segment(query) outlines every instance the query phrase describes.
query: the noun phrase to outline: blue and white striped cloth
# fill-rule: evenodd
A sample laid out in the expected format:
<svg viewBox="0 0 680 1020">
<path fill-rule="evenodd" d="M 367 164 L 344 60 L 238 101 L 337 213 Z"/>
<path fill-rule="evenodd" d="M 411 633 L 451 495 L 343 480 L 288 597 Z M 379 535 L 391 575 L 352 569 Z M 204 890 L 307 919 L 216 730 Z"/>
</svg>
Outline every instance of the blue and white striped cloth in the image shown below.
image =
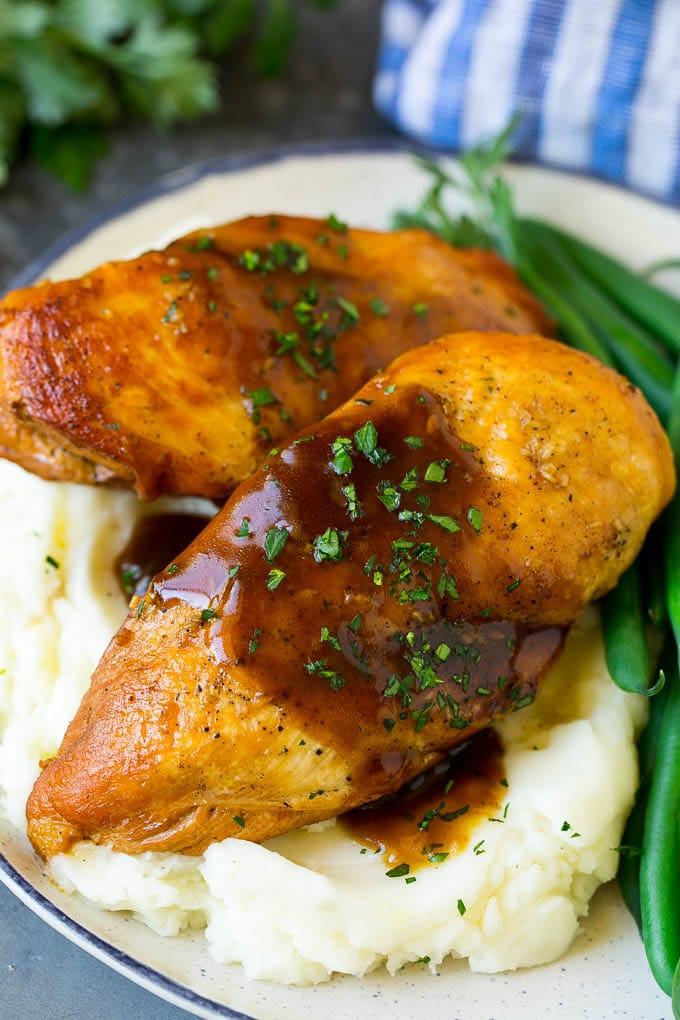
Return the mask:
<svg viewBox="0 0 680 1020">
<path fill-rule="evenodd" d="M 515 141 L 517 157 L 601 176 L 661 198 L 680 201 L 680 0 L 386 0 L 374 92 L 376 107 L 410 137 L 445 150 L 463 149 L 501 130 L 516 109 L 524 113 Z"/>
</svg>

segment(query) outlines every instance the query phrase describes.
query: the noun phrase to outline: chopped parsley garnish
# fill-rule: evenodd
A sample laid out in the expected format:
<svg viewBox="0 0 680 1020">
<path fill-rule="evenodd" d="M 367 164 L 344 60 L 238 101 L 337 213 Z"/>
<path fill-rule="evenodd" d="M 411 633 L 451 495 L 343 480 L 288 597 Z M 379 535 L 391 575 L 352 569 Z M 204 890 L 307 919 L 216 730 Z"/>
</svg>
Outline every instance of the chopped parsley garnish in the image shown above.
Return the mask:
<svg viewBox="0 0 680 1020">
<path fill-rule="evenodd" d="M 420 437 L 412 436 L 408 436 L 404 438 L 404 443 L 408 446 L 413 449 L 418 449 L 424 447 L 424 439 Z"/>
<path fill-rule="evenodd" d="M 215 610 L 209 608 L 201 611 L 201 622 L 208 622 L 216 618 L 218 614 Z"/>
<path fill-rule="evenodd" d="M 56 569 L 60 568 L 59 567 L 59 563 L 52 555 L 47 555 L 45 559 L 47 564 Z"/>
<path fill-rule="evenodd" d="M 353 449 L 352 440 L 347 437 L 337 437 L 331 444 L 331 450 L 334 455 L 331 465 L 336 473 L 342 475 L 350 473 L 353 468 L 353 463 L 351 455 Z"/>
<path fill-rule="evenodd" d="M 214 266 L 210 266 L 207 271 L 207 275 L 210 280 L 214 280 L 218 279 L 219 275 L 219 269 Z"/>
<path fill-rule="evenodd" d="M 266 586 L 268 590 L 272 591 L 278 588 L 278 587 L 287 575 L 284 571 L 277 568 L 272 568 L 269 572 L 266 582 Z"/>
<path fill-rule="evenodd" d="M 407 863 L 402 863 L 389 870 L 385 873 L 386 877 L 395 878 L 403 877 L 409 874 L 410 870 L 410 865 Z"/>
<path fill-rule="evenodd" d="M 412 311 L 415 316 L 421 319 L 425 317 L 429 308 L 428 304 L 423 302 L 417 302 L 412 307 Z"/>
<path fill-rule="evenodd" d="M 480 533 L 482 526 L 482 511 L 472 505 L 468 510 L 466 518 L 477 534 Z"/>
<path fill-rule="evenodd" d="M 270 563 L 281 553 L 288 539 L 289 535 L 286 528 L 270 527 L 266 534 L 264 542 L 264 549 L 266 558 Z"/>
<path fill-rule="evenodd" d="M 359 312 L 355 305 L 350 301 L 342 297 L 337 297 L 337 303 L 338 305 L 348 319 L 353 323 L 358 322 L 360 317 Z"/>
<path fill-rule="evenodd" d="M 427 514 L 426 516 L 428 520 L 450 533 L 455 533 L 460 531 L 460 526 L 452 517 L 445 515 L 437 515 Z"/>
<path fill-rule="evenodd" d="M 521 578 L 516 578 L 507 586 L 506 593 L 511 593 L 515 591 L 519 586 L 521 582 Z"/>
<path fill-rule="evenodd" d="M 281 239 L 268 244 L 265 249 L 252 250 L 248 249 L 241 253 L 236 260 L 238 265 L 250 272 L 259 272 L 263 277 L 279 269 L 288 269 L 294 274 L 299 275 L 305 273 L 309 268 L 309 257 L 305 247 L 295 242 Z"/>
<path fill-rule="evenodd" d="M 261 629 L 255 626 L 252 637 L 249 643 L 248 650 L 251 655 L 255 653 L 260 644 L 259 639 L 262 633 Z"/>
<path fill-rule="evenodd" d="M 375 466 L 381 466 L 394 458 L 385 450 L 377 446 L 378 438 L 377 431 L 373 422 L 369 420 L 356 431 L 354 435 L 354 439 L 357 451 L 361 453 Z"/>
<path fill-rule="evenodd" d="M 446 480 L 446 471 L 451 462 L 444 460 L 434 461 L 429 463 L 424 475 L 424 481 L 429 482 L 444 483 Z"/>
<path fill-rule="evenodd" d="M 355 432 L 355 439 L 357 450 L 369 458 L 372 453 L 376 450 L 377 444 L 377 431 L 372 421 L 368 420 L 360 429 Z"/>
<path fill-rule="evenodd" d="M 313 544 L 313 552 L 314 558 L 317 562 L 328 561 L 332 561 L 336 562 L 341 560 L 343 555 L 344 546 L 348 535 L 348 531 L 341 531 L 335 528 L 329 528 L 323 533 L 315 537 Z"/>
<path fill-rule="evenodd" d="M 321 659 L 310 662 L 306 662 L 304 666 L 307 672 L 313 675 L 316 675 L 328 680 L 331 689 L 337 690 L 344 686 L 344 679 L 337 671 L 330 668 L 325 660 Z"/>
<path fill-rule="evenodd" d="M 323 643 L 327 643 L 331 645 L 331 647 L 338 651 L 341 651 L 341 646 L 339 640 L 332 634 L 327 626 L 322 626 L 320 633 L 320 641 Z"/>
<path fill-rule="evenodd" d="M 385 480 L 378 483 L 377 490 L 379 499 L 387 509 L 388 511 L 393 512 L 399 508 L 401 500 L 401 494 L 393 483 Z"/>
<path fill-rule="evenodd" d="M 252 402 L 251 418 L 255 424 L 259 424 L 260 418 L 260 408 L 271 405 L 278 404 L 279 402 L 278 398 L 273 394 L 269 388 L 257 388 L 246 394 Z"/>
<path fill-rule="evenodd" d="M 330 213 L 326 221 L 330 230 L 340 234 L 347 234 L 348 230 L 348 226 L 347 223 L 339 219 L 334 213 Z"/>
<path fill-rule="evenodd" d="M 347 510 L 352 521 L 364 516 L 365 512 L 361 503 L 357 498 L 356 487 L 354 483 L 349 483 L 342 487 L 341 490 L 347 502 Z"/>
<path fill-rule="evenodd" d="M 463 916 L 466 912 L 466 907 L 462 899 L 458 898 L 457 907 L 460 916 Z"/>
<path fill-rule="evenodd" d="M 236 537 L 250 537 L 251 533 L 248 519 L 244 517 L 239 528 L 236 533 Z"/>
<path fill-rule="evenodd" d="M 232 819 L 239 827 L 243 828 L 245 825 L 245 821 L 241 816 L 233 815 Z"/>
<path fill-rule="evenodd" d="M 162 319 L 163 323 L 168 324 L 172 321 L 175 315 L 177 308 L 177 301 L 173 300 L 168 307 L 167 310 Z"/>
<path fill-rule="evenodd" d="M 352 632 L 357 633 L 361 629 L 362 625 L 362 613 L 357 613 L 347 624 L 348 627 Z"/>
<path fill-rule="evenodd" d="M 371 310 L 376 317 L 386 317 L 389 313 L 389 308 L 381 298 L 377 297 L 368 302 Z"/>
</svg>

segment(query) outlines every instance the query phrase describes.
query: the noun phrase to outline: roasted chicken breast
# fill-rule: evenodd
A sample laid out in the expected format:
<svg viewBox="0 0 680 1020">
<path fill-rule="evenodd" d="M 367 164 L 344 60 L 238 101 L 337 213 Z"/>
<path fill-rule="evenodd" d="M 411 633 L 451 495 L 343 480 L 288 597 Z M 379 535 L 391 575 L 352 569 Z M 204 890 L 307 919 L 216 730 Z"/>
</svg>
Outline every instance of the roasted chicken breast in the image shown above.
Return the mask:
<svg viewBox="0 0 680 1020">
<path fill-rule="evenodd" d="M 113 639 L 55 759 L 47 764 L 28 802 L 28 832 L 35 848 L 45 859 L 85 838 L 125 851 L 172 850 L 194 853 L 229 835 L 258 840 L 337 814 L 391 792 L 500 715 L 530 703 L 544 674 L 559 654 L 566 629 L 587 603 L 611 589 L 638 551 L 650 524 L 670 498 L 674 485 L 673 463 L 665 433 L 638 390 L 589 356 L 538 336 L 455 334 L 405 354 L 334 413 L 270 455 L 185 552 L 157 576 Z"/>
<path fill-rule="evenodd" d="M 276 216 L 253 217 L 180 239 L 161 251 L 151 251 L 131 261 L 108 263 L 78 279 L 39 285 L 7 295 L 0 303 L 0 454 L 47 478 L 130 486 L 145 500 L 169 492 L 220 498 L 254 470 L 268 449 L 328 413 L 404 350 L 451 331 L 470 329 L 549 333 L 551 323 L 508 266 L 490 252 L 458 251 L 424 231 L 382 233 L 348 228 L 333 217 L 327 221 Z"/>
</svg>

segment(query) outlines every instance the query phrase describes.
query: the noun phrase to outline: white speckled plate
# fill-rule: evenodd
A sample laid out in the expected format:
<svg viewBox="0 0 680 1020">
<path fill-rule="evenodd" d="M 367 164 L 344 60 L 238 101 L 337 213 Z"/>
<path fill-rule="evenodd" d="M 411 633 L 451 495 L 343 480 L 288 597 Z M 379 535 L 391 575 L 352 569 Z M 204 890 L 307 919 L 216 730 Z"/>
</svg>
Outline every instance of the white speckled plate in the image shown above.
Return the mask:
<svg viewBox="0 0 680 1020">
<path fill-rule="evenodd" d="M 614 885 L 597 894 L 583 933 L 563 960 L 533 970 L 493 976 L 472 975 L 464 962 L 449 961 L 436 978 L 425 968 L 409 967 L 392 979 L 382 971 L 363 979 L 341 978 L 314 988 L 291 988 L 247 981 L 239 967 L 215 965 L 201 935 L 164 939 L 125 915 L 102 912 L 78 896 L 65 896 L 46 879 L 24 836 L 0 822 L 0 878 L 37 914 L 81 947 L 150 990 L 198 1016 L 298 1020 L 320 1013 L 327 1020 L 355 1017 L 368 1020 L 525 1020 L 526 1016 L 558 1020 L 618 1018 L 657 1020 L 671 1016 L 670 1004 L 650 977 L 638 935 Z M 78 275 L 102 261 L 130 256 L 187 231 L 253 213 L 276 211 L 324 216 L 331 210 L 356 225 L 384 227 L 397 206 L 412 206 L 426 185 L 411 156 L 395 146 L 370 145 L 348 148 L 310 148 L 229 159 L 167 177 L 158 186 L 65 239 L 25 271 L 16 283 L 26 284 L 48 274 L 54 278 Z M 512 167 L 507 171 L 522 209 L 568 227 L 639 266 L 680 250 L 680 213 L 594 181 L 533 168 Z"/>
</svg>

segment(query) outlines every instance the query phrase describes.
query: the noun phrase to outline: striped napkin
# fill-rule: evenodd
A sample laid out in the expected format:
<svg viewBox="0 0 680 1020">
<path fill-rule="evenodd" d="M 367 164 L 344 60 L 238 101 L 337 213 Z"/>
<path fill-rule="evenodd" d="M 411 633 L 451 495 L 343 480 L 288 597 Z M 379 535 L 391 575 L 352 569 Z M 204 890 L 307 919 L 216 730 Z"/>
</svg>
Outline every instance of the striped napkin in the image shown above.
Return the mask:
<svg viewBox="0 0 680 1020">
<path fill-rule="evenodd" d="M 601 176 L 666 200 L 680 201 L 680 0 L 385 0 L 374 96 L 377 109 L 407 134 L 420 141 L 449 151 L 464 148 L 501 130 L 516 109 L 524 113 L 515 141 L 517 157 Z"/>
</svg>

